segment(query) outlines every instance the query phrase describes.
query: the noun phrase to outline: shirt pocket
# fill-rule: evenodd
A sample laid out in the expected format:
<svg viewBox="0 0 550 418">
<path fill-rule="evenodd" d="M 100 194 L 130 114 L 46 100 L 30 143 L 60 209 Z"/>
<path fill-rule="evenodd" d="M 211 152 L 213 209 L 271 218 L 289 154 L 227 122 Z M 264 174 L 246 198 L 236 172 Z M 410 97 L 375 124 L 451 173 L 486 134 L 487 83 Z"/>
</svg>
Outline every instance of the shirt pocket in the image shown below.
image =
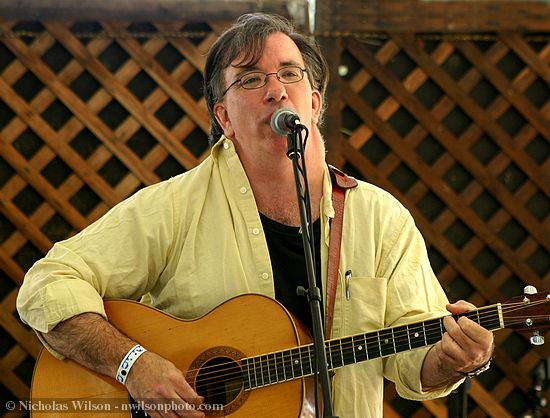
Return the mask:
<svg viewBox="0 0 550 418">
<path fill-rule="evenodd" d="M 384 328 L 385 318 L 387 287 L 387 279 L 383 278 L 352 276 L 349 280 L 349 290 L 348 297 L 345 297 L 343 303 L 344 307 L 343 312 L 344 335 L 350 335 Z"/>
</svg>

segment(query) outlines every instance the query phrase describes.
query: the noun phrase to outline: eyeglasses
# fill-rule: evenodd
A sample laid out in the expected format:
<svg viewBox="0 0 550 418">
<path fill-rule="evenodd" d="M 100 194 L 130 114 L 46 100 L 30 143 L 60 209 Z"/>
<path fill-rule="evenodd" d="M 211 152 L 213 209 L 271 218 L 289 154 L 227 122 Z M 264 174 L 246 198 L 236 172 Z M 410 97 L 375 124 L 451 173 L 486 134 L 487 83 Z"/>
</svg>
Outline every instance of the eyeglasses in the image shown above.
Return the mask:
<svg viewBox="0 0 550 418">
<path fill-rule="evenodd" d="M 267 82 L 267 77 L 274 74 L 281 83 L 288 84 L 295 83 L 302 80 L 307 69 L 303 69 L 295 65 L 281 67 L 277 72 L 267 73 L 256 71 L 250 72 L 245 74 L 233 82 L 229 86 L 223 93 L 221 97 L 223 98 L 230 88 L 237 84 L 238 84 L 243 88 L 248 90 L 262 88 Z"/>
</svg>

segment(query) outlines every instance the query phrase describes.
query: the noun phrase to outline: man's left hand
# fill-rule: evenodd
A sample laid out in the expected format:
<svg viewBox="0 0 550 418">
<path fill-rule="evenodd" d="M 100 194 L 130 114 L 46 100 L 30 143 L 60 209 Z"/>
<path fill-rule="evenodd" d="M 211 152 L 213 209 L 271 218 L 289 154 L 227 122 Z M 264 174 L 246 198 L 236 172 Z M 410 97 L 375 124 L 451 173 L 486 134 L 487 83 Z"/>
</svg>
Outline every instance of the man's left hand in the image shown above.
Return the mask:
<svg viewBox="0 0 550 418">
<path fill-rule="evenodd" d="M 460 380 L 466 373 L 474 371 L 486 364 L 491 359 L 494 345 L 493 333 L 482 327 L 478 324 L 464 316 L 456 320 L 451 315 L 442 320 L 446 330 L 442 339 L 427 353 L 422 369 L 422 383 L 424 388 L 439 386 L 454 381 Z M 466 312 L 476 308 L 470 303 L 462 300 L 446 306 L 447 310 L 454 315 Z"/>
</svg>

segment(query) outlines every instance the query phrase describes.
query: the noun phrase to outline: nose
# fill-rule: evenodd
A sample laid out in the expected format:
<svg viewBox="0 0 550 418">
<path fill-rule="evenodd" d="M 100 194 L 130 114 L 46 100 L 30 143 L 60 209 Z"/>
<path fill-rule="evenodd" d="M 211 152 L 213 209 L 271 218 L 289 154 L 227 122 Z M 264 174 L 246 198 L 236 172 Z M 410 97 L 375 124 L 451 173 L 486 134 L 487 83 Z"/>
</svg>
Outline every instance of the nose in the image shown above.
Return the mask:
<svg viewBox="0 0 550 418">
<path fill-rule="evenodd" d="M 282 101 L 288 99 L 288 96 L 286 91 L 285 84 L 279 81 L 275 75 L 270 75 L 266 78 L 265 96 L 265 100 L 268 102 L 276 101 L 277 102 Z"/>
</svg>

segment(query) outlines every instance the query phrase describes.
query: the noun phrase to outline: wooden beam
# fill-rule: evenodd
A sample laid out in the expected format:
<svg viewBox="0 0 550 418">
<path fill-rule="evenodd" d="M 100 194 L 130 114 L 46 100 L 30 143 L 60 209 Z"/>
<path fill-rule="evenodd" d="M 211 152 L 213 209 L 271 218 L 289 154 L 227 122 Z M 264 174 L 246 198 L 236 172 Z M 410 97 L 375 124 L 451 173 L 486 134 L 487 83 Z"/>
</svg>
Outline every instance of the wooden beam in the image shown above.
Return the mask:
<svg viewBox="0 0 550 418">
<path fill-rule="evenodd" d="M 316 8 L 316 32 L 322 35 L 337 36 L 342 33 L 364 34 L 368 32 L 391 31 L 432 32 L 444 32 L 539 31 L 550 31 L 550 3 L 545 0 L 472 0 L 453 1 L 449 0 L 331 0 L 318 0 Z"/>
<path fill-rule="evenodd" d="M 267 1 L 255 0 L 78 0 L 0 0 L 0 18 L 8 20 L 105 20 L 153 21 L 166 20 L 191 21 L 218 20 L 232 20 L 241 14 L 262 11 L 281 14 L 292 18 L 298 26 L 305 24 L 307 16 L 307 0 L 271 0 Z"/>
</svg>

